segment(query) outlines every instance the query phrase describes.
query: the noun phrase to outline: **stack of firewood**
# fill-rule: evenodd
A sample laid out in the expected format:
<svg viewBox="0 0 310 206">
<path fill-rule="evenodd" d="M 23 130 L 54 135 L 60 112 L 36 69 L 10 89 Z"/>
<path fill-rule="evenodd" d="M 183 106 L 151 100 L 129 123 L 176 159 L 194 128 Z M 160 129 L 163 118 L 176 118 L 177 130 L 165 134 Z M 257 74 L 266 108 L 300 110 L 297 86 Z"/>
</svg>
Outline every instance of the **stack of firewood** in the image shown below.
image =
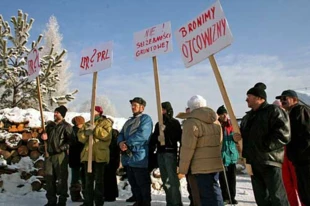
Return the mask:
<svg viewBox="0 0 310 206">
<path fill-rule="evenodd" d="M 30 157 L 34 164 L 35 169 L 30 172 L 22 171 L 11 169 L 7 166 L 1 166 L 0 170 L 0 174 L 10 174 L 14 172 L 20 172 L 21 178 L 26 180 L 33 176 L 38 176 L 39 181 L 35 181 L 31 184 L 34 191 L 37 191 L 41 189 L 43 185 L 43 180 L 44 172 L 43 168 L 44 162 L 44 158 L 41 157 L 44 152 L 44 144 L 40 142 L 40 136 L 43 131 L 43 128 L 29 128 L 28 125 L 29 122 L 20 122 L 18 123 L 5 120 L 0 122 L 0 154 L 6 161 L 8 165 L 12 165 L 18 163 L 22 157 Z"/>
</svg>

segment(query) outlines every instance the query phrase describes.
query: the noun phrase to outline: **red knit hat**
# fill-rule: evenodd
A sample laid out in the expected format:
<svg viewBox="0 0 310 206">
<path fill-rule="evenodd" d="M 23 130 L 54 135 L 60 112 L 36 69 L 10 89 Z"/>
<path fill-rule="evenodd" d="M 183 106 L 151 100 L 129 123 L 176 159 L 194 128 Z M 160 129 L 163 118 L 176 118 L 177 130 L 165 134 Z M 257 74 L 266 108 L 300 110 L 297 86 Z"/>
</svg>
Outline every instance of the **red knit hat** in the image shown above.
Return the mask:
<svg viewBox="0 0 310 206">
<path fill-rule="evenodd" d="M 103 114 L 103 110 L 101 106 L 95 106 L 95 112 L 96 110 L 99 114 L 100 113 L 101 116 Z"/>
</svg>

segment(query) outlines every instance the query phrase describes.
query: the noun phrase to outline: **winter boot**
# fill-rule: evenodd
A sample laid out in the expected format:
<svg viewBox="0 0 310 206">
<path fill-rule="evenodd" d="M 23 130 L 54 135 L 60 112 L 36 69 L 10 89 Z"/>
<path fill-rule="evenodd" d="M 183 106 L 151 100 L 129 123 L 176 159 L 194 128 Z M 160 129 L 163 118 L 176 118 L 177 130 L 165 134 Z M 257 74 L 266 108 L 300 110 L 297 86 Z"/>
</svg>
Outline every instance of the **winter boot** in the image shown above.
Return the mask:
<svg viewBox="0 0 310 206">
<path fill-rule="evenodd" d="M 71 184 L 70 190 L 70 194 L 72 202 L 83 202 L 83 199 L 81 195 L 81 185 L 79 184 L 73 184 L 72 186 Z"/>
</svg>

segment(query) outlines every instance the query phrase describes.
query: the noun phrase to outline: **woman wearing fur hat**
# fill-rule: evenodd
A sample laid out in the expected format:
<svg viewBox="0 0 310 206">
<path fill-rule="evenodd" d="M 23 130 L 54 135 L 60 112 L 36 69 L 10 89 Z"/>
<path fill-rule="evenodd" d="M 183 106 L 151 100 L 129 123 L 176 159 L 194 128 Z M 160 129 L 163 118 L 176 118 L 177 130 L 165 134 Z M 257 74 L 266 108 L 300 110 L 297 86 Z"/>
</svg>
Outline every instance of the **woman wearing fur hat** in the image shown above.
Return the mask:
<svg viewBox="0 0 310 206">
<path fill-rule="evenodd" d="M 83 149 L 84 145 L 85 144 L 83 144 L 77 140 L 77 135 L 78 131 L 83 125 L 85 122 L 84 118 L 81 116 L 77 116 L 72 119 L 72 121 L 74 134 L 73 138 L 75 138 L 76 140 L 75 144 L 72 145 L 69 149 L 69 165 L 71 169 L 71 181 L 70 192 L 71 200 L 74 202 L 82 202 L 83 200 L 80 193 L 83 188 L 84 191 L 85 181 L 85 172 L 82 166 L 80 155 Z M 81 179 L 81 184 L 80 182 Z"/>
<path fill-rule="evenodd" d="M 103 206 L 104 202 L 104 173 L 106 164 L 109 162 L 110 157 L 109 150 L 109 146 L 111 141 L 112 135 L 112 121 L 104 116 L 102 116 L 104 110 L 99 106 L 95 106 L 95 112 L 94 127 L 90 126 L 90 121 L 86 122 L 78 132 L 78 140 L 85 145 L 81 154 L 81 160 L 84 165 L 85 169 L 86 176 L 85 193 L 83 206 L 91 206 L 95 204 L 97 206 Z M 92 154 L 92 166 L 93 170 L 91 174 L 87 172 L 88 157 L 89 143 L 89 138 L 91 135 L 93 137 Z M 94 181 L 95 183 L 95 189 L 94 186 Z"/>
<path fill-rule="evenodd" d="M 157 160 L 160 171 L 164 189 L 166 194 L 166 199 L 167 205 L 176 206 L 181 206 L 182 204 L 180 189 L 180 183 L 177 174 L 177 157 L 178 147 L 177 143 L 181 141 L 182 131 L 179 121 L 173 118 L 173 109 L 170 102 L 164 102 L 160 105 L 162 106 L 163 122 L 165 127 L 161 129 L 163 129 L 165 140 L 165 144 L 163 147 L 160 143 L 158 139 L 159 133 L 159 125 L 160 124 L 156 123 L 154 132 L 151 137 L 151 145 L 157 145 Z"/>
</svg>

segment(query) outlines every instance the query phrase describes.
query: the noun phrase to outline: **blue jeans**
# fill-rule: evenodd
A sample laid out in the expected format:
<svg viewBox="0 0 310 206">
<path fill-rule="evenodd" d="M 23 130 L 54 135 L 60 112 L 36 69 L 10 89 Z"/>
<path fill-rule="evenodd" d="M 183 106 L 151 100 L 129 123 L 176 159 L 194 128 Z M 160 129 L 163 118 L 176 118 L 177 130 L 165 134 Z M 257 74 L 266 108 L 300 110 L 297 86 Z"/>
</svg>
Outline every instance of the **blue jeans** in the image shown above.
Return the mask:
<svg viewBox="0 0 310 206">
<path fill-rule="evenodd" d="M 158 163 L 160 171 L 164 189 L 166 194 L 166 198 L 167 206 L 181 206 L 182 204 L 180 189 L 180 183 L 177 174 L 177 155 L 173 153 L 158 153 L 157 156 Z"/>
<path fill-rule="evenodd" d="M 213 206 L 222 206 L 224 205 L 220 187 L 218 183 L 219 179 L 219 173 L 211 173 L 209 174 L 195 174 L 195 175 L 199 190 L 200 200 L 201 206 L 208 206 L 206 205 Z"/>
</svg>

